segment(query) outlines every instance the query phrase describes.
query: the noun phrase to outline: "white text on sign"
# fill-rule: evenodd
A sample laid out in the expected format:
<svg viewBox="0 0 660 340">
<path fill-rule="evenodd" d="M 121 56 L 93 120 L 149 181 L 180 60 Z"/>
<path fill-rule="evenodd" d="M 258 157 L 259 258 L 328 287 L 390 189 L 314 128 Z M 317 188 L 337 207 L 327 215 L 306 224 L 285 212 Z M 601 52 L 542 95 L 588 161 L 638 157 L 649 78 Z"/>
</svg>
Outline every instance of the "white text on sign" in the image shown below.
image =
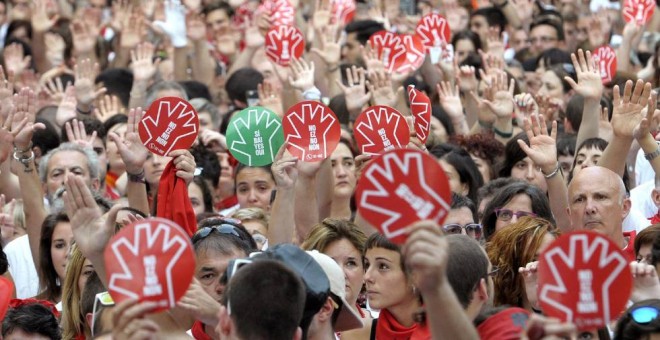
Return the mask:
<svg viewBox="0 0 660 340">
<path fill-rule="evenodd" d="M 383 142 L 384 148 L 384 150 L 390 150 L 394 148 L 394 147 L 387 136 L 386 137 L 386 132 L 384 128 L 382 128 L 378 130 L 378 134 L 379 134 Z"/>
<path fill-rule="evenodd" d="M 152 255 L 148 255 L 143 258 L 143 263 L 145 271 L 145 285 L 143 289 L 143 294 L 146 296 L 153 296 L 162 294 L 162 286 L 159 282 L 158 277 L 156 273 L 156 256 Z"/>
<path fill-rule="evenodd" d="M 255 153 L 257 156 L 261 156 L 265 155 L 265 150 L 262 135 L 261 137 L 260 131 L 256 131 L 254 134 L 254 141 Z"/>
<path fill-rule="evenodd" d="M 409 204 L 416 212 L 417 216 L 421 219 L 427 219 L 433 210 L 434 207 L 433 204 L 415 195 L 407 185 L 402 182 L 397 188 L 395 192 L 398 196 Z"/>
<path fill-rule="evenodd" d="M 578 270 L 578 277 L 580 288 L 579 296 L 579 300 L 577 308 L 579 313 L 594 313 L 598 312 L 598 306 L 594 299 L 594 294 L 592 288 L 593 274 L 591 270 Z"/>
<path fill-rule="evenodd" d="M 170 122 L 165 132 L 162 133 L 160 137 L 157 138 L 157 141 L 160 145 L 165 146 L 169 139 L 172 132 L 177 126 L 174 122 Z"/>
<path fill-rule="evenodd" d="M 317 151 L 320 150 L 320 146 L 318 143 L 318 139 L 316 135 L 316 125 L 310 125 L 309 128 L 310 137 L 310 141 L 309 150 L 313 150 Z"/>
</svg>

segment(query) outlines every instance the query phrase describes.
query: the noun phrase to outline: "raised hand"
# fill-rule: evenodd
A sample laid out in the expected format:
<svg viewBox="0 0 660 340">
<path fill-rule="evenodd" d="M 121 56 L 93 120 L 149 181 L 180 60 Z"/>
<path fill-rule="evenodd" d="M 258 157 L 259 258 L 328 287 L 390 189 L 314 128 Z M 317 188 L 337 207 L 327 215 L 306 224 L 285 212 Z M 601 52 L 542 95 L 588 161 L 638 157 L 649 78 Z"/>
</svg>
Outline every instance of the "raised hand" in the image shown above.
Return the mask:
<svg viewBox="0 0 660 340">
<path fill-rule="evenodd" d="M 220 303 L 218 302 L 204 290 L 199 282 L 195 277 L 188 288 L 185 295 L 177 302 L 177 306 L 194 316 L 195 320 L 199 320 L 206 325 L 215 325 L 218 321 L 217 317 L 220 307 Z"/>
<path fill-rule="evenodd" d="M 24 54 L 24 50 L 22 45 L 17 43 L 13 43 L 10 45 L 5 47 L 3 51 L 4 63 L 6 68 L 9 73 L 12 73 L 17 76 L 22 74 L 25 70 L 29 68 L 31 61 L 31 57 Z"/>
<path fill-rule="evenodd" d="M 366 72 L 363 68 L 359 68 L 354 65 L 352 67 L 346 69 L 346 76 L 348 84 L 346 87 L 338 78 L 336 81 L 337 85 L 341 88 L 345 98 L 346 106 L 349 112 L 355 112 L 360 113 L 363 107 L 368 104 L 371 97 L 371 93 L 366 91 Z"/>
<path fill-rule="evenodd" d="M 591 47 L 595 49 L 605 44 L 606 42 L 605 36 L 603 33 L 603 29 L 602 24 L 599 18 L 595 15 L 593 15 L 589 22 L 588 37 L 588 41 Z"/>
<path fill-rule="evenodd" d="M 571 58 L 575 69 L 576 70 L 578 82 L 576 83 L 571 77 L 567 76 L 563 79 L 574 89 L 576 93 L 581 95 L 587 99 L 600 100 L 604 87 L 602 83 L 599 67 L 592 56 L 590 51 L 586 51 L 586 57 L 583 50 L 579 49 L 576 58 L 576 54 L 571 54 Z"/>
<path fill-rule="evenodd" d="M 119 99 L 116 95 L 106 95 L 101 99 L 99 101 L 99 105 L 95 108 L 93 112 L 94 116 L 102 122 L 104 122 L 109 118 L 117 114 L 121 113 L 121 105 Z"/>
<path fill-rule="evenodd" d="M 12 150 L 12 146 L 14 143 L 15 138 L 22 129 L 27 125 L 28 121 L 28 117 L 23 117 L 20 121 L 14 122 L 14 111 L 12 107 L 7 116 L 0 115 L 0 164 L 4 163 L 8 158 Z"/>
<path fill-rule="evenodd" d="M 529 147 L 523 140 L 517 140 L 520 147 L 535 164 L 541 168 L 542 173 L 549 174 L 555 170 L 557 165 L 557 149 L 556 145 L 557 125 L 556 121 L 552 121 L 552 130 L 549 135 L 545 120 L 543 116 L 532 115 L 530 118 L 525 119 L 524 128 L 530 143 Z"/>
<path fill-rule="evenodd" d="M 93 26 L 83 20 L 76 19 L 71 22 L 70 28 L 74 47 L 74 49 L 78 55 L 82 55 L 92 53 L 96 44 L 96 39 L 98 34 Z"/>
<path fill-rule="evenodd" d="M 77 144 L 85 148 L 92 150 L 93 148 L 93 144 L 97 136 L 97 132 L 93 130 L 92 135 L 88 136 L 84 126 L 84 122 L 74 119 L 70 122 L 65 122 L 65 128 L 69 142 Z"/>
<path fill-rule="evenodd" d="M 78 104 L 87 105 L 91 105 L 97 97 L 105 93 L 107 89 L 103 88 L 96 90 L 94 81 L 99 71 L 99 65 L 94 63 L 89 59 L 83 59 L 74 66 L 75 78 L 75 91 Z"/>
<path fill-rule="evenodd" d="M 467 66 L 463 66 L 457 67 L 455 71 L 456 75 L 457 84 L 459 85 L 459 89 L 463 92 L 477 91 L 478 85 L 478 81 L 476 77 L 476 71 L 474 67 L 465 65 Z"/>
<path fill-rule="evenodd" d="M 312 23 L 315 31 L 320 31 L 324 28 L 331 24 L 331 13 L 332 5 L 330 0 L 316 0 L 315 10 L 312 19 Z"/>
<path fill-rule="evenodd" d="M 379 72 L 385 72 L 385 66 L 382 60 L 378 57 L 378 53 L 374 48 L 361 46 L 360 48 L 362 56 L 368 71 L 369 71 L 369 74 Z"/>
<path fill-rule="evenodd" d="M 514 104 L 513 97 L 515 81 L 512 78 L 510 82 L 507 81 L 508 77 L 505 72 L 497 72 L 499 73 L 492 76 L 492 83 L 488 86 L 484 92 L 484 96 L 485 98 L 480 101 L 484 104 L 479 106 L 485 107 L 491 111 L 497 118 L 504 118 L 511 117 L 514 110 Z"/>
<path fill-rule="evenodd" d="M 158 306 L 156 302 L 145 301 L 141 302 L 137 300 L 130 299 L 118 303 L 113 309 L 113 320 L 112 339 L 121 340 L 139 340 L 156 339 L 160 329 L 159 325 L 145 316 L 154 311 Z"/>
<path fill-rule="evenodd" d="M 538 285 L 538 260 L 533 262 L 527 263 L 525 267 L 519 267 L 518 271 L 520 275 L 522 275 L 524 280 L 526 296 L 528 301 L 531 306 L 538 309 L 537 303 L 538 301 L 537 295 Z"/>
<path fill-rule="evenodd" d="M 609 117 L 609 112 L 607 107 L 602 107 L 600 116 L 599 123 L 598 137 L 603 139 L 609 142 L 612 140 L 613 132 L 612 126 Z"/>
<path fill-rule="evenodd" d="M 22 88 L 18 94 L 14 95 L 14 101 L 15 113 L 13 114 L 11 130 L 14 137 L 14 145 L 16 149 L 25 152 L 29 151 L 31 148 L 31 142 L 34 131 L 45 128 L 44 123 L 35 123 L 36 116 L 37 98 L 36 94 L 29 88 Z"/>
<path fill-rule="evenodd" d="M 37 33 L 43 33 L 49 31 L 56 23 L 59 19 L 59 15 L 55 14 L 53 17 L 49 17 L 48 12 L 48 0 L 32 0 L 31 26 L 33 31 Z"/>
<path fill-rule="evenodd" d="M 14 93 L 14 76 L 13 72 L 9 72 L 6 78 L 4 70 L 0 65 L 0 102 L 4 101 L 4 100 L 12 97 Z"/>
<path fill-rule="evenodd" d="M 107 135 L 115 144 L 124 163 L 128 174 L 137 175 L 143 171 L 144 165 L 147 159 L 149 152 L 140 140 L 138 133 L 138 125 L 141 120 L 144 113 L 140 107 L 129 111 L 126 132 L 123 138 L 115 132 L 111 132 Z"/>
<path fill-rule="evenodd" d="M 490 27 L 487 36 L 487 47 L 488 53 L 494 57 L 503 61 L 505 47 L 504 42 L 502 37 L 496 28 Z"/>
<path fill-rule="evenodd" d="M 120 36 L 120 47 L 126 49 L 132 49 L 136 47 L 139 43 L 143 41 L 145 37 L 147 32 L 146 27 L 146 22 L 144 16 L 140 13 L 134 13 L 130 15 L 130 16 L 128 21 L 124 24 L 124 28 Z"/>
<path fill-rule="evenodd" d="M 123 31 L 131 22 L 131 13 L 142 13 L 133 11 L 133 5 L 130 1 L 126 0 L 120 0 L 112 2 L 112 18 L 110 22 L 110 25 L 115 32 L 119 33 Z"/>
<path fill-rule="evenodd" d="M 47 32 L 44 37 L 44 41 L 46 50 L 45 54 L 52 67 L 57 67 L 63 65 L 64 61 L 64 53 L 66 48 L 66 44 L 63 37 L 59 34 L 55 33 Z"/>
<path fill-rule="evenodd" d="M 338 66 L 341 56 L 341 47 L 337 33 L 337 26 L 326 26 L 319 30 L 317 39 L 321 40 L 321 49 L 313 47 L 311 50 L 312 53 L 316 53 L 326 64 L 330 68 Z"/>
<path fill-rule="evenodd" d="M 657 272 L 654 266 L 634 261 L 629 265 L 633 278 L 634 285 L 632 294 L 630 299 L 634 302 L 636 302 L 648 299 L 657 298 L 660 294 L 660 282 L 657 275 Z"/>
<path fill-rule="evenodd" d="M 155 21 L 154 26 L 162 30 L 170 39 L 174 48 L 181 48 L 187 46 L 187 39 L 185 13 L 185 7 L 177 0 L 168 0 L 165 4 L 165 13 L 166 21 Z"/>
<path fill-rule="evenodd" d="M 293 59 L 290 65 L 290 68 L 293 74 L 294 75 L 289 77 L 289 82 L 292 87 L 301 91 L 304 92 L 314 87 L 314 75 L 315 67 L 313 62 L 309 62 L 309 63 L 302 58 L 298 59 Z"/>
<path fill-rule="evenodd" d="M 516 116 L 520 121 L 519 125 L 523 125 L 523 119 L 528 118 L 533 115 L 539 115 L 539 107 L 531 94 L 527 93 L 520 93 L 514 97 L 515 108 Z"/>
<path fill-rule="evenodd" d="M 298 172 L 297 163 L 299 162 L 298 158 L 290 155 L 286 150 L 288 142 L 285 142 L 281 147 L 276 156 L 274 161 L 271 166 L 271 168 L 276 185 L 278 189 L 294 189 L 298 176 Z"/>
<path fill-rule="evenodd" d="M 449 82 L 444 81 L 437 84 L 437 89 L 439 97 L 439 102 L 444 111 L 448 114 L 452 121 L 458 120 L 464 117 L 463 110 L 463 106 L 459 94 L 459 86 L 452 87 Z"/>
<path fill-rule="evenodd" d="M 638 125 L 633 129 L 633 135 L 637 140 L 641 140 L 646 137 L 651 135 L 651 131 L 657 123 L 653 118 L 656 111 L 658 95 L 656 91 L 652 91 L 650 100 L 648 101 L 648 105 L 646 109 L 642 111 L 642 115 L 646 118 L 642 118 Z"/>
<path fill-rule="evenodd" d="M 74 86 L 68 85 L 59 103 L 56 113 L 56 123 L 60 126 L 71 119 L 76 117 L 76 109 L 77 103 Z"/>
<path fill-rule="evenodd" d="M 160 59 L 158 59 L 154 62 L 153 58 L 155 51 L 154 47 L 151 43 L 147 42 L 138 45 L 134 51 L 131 51 L 131 67 L 135 81 L 141 81 L 145 82 L 150 80 L 156 73 L 158 69 L 158 65 L 160 64 Z"/>
<path fill-rule="evenodd" d="M 374 105 L 383 105 L 393 107 L 396 102 L 396 95 L 392 87 L 392 82 L 389 74 L 384 71 L 376 72 L 369 72 L 369 80 L 367 83 L 367 85 L 371 94 Z"/>
<path fill-rule="evenodd" d="M 283 117 L 284 113 L 283 105 L 281 96 L 268 81 L 264 81 L 262 84 L 258 84 L 258 90 L 259 102 L 260 106 L 264 107 L 272 111 L 280 117 Z"/>
<path fill-rule="evenodd" d="M 633 89 L 633 83 L 630 79 L 626 82 L 622 97 L 619 91 L 619 86 L 615 85 L 613 92 L 613 110 L 611 122 L 613 130 L 614 137 L 633 138 L 633 133 L 635 129 L 643 119 L 642 110 L 647 108 L 651 92 L 651 83 L 644 83 L 642 79 L 638 80 Z"/>
<path fill-rule="evenodd" d="M 48 96 L 53 102 L 57 103 L 61 102 L 64 96 L 66 89 L 62 83 L 61 77 L 50 77 L 46 82 L 44 87 L 42 89 Z"/>
<path fill-rule="evenodd" d="M 449 259 L 448 245 L 446 240 L 442 234 L 441 228 L 434 221 L 424 221 L 413 224 L 409 236 L 402 250 L 403 258 L 406 258 L 406 267 L 410 269 L 413 273 L 414 286 L 423 294 L 433 292 L 448 278 L 446 273 Z"/>
</svg>

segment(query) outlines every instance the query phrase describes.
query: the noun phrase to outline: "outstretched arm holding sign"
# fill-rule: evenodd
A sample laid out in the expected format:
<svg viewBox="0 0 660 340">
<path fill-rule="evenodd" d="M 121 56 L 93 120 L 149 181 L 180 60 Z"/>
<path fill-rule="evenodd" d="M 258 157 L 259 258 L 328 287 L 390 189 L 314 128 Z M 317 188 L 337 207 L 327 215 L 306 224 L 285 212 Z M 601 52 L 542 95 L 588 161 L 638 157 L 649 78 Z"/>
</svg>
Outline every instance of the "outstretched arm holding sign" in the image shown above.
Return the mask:
<svg viewBox="0 0 660 340">
<path fill-rule="evenodd" d="M 286 141 L 281 147 L 271 167 L 274 179 L 276 183 L 277 193 L 271 209 L 271 216 L 268 231 L 268 239 L 271 246 L 282 243 L 290 243 L 294 238 L 294 229 L 295 224 L 294 215 L 295 193 L 295 187 L 298 176 L 298 171 L 296 167 L 298 160 L 297 158 L 289 155 L 285 156 L 287 144 Z"/>
</svg>

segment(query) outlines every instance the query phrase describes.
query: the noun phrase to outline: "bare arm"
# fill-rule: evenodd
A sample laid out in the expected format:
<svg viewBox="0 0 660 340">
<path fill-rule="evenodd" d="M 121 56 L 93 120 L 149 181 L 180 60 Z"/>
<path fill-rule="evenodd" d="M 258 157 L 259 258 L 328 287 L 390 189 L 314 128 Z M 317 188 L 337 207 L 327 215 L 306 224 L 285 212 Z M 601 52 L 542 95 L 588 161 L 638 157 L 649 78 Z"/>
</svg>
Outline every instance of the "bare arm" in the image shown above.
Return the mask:
<svg viewBox="0 0 660 340">
<path fill-rule="evenodd" d="M 571 57 L 577 74 L 577 84 L 571 77 L 565 77 L 565 79 L 571 86 L 576 93 L 584 97 L 584 105 L 581 123 L 578 132 L 576 146 L 580 146 L 585 139 L 598 137 L 600 111 L 600 101 L 604 88 L 601 81 L 600 72 L 597 64 L 589 51 L 584 52 L 579 49 L 577 55 L 572 53 Z"/>
<path fill-rule="evenodd" d="M 280 149 L 271 167 L 271 170 L 276 183 L 277 191 L 276 197 L 271 209 L 271 216 L 268 231 L 268 235 L 269 243 L 273 245 L 283 243 L 290 243 L 294 238 L 295 220 L 294 215 L 295 211 L 296 183 L 298 178 L 297 159 L 286 152 L 286 147 L 287 143 L 285 142 Z"/>
</svg>

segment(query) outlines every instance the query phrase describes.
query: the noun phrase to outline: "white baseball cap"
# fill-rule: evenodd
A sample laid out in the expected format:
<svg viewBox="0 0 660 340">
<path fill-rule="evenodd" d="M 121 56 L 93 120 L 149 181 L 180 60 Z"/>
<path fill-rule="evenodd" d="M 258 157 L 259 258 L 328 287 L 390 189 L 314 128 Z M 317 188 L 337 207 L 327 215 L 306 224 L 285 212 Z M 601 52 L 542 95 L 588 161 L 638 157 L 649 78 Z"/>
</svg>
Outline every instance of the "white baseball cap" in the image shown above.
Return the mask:
<svg viewBox="0 0 660 340">
<path fill-rule="evenodd" d="M 362 319 L 346 300 L 345 281 L 345 277 L 342 269 L 332 258 L 315 250 L 306 252 L 315 259 L 317 263 L 321 266 L 327 277 L 330 283 L 330 291 L 335 295 L 341 299 L 343 306 L 342 306 L 333 329 L 337 332 L 352 330 L 364 327 Z"/>
</svg>

